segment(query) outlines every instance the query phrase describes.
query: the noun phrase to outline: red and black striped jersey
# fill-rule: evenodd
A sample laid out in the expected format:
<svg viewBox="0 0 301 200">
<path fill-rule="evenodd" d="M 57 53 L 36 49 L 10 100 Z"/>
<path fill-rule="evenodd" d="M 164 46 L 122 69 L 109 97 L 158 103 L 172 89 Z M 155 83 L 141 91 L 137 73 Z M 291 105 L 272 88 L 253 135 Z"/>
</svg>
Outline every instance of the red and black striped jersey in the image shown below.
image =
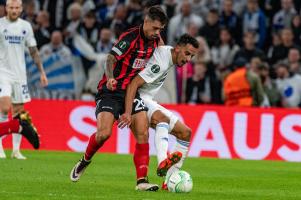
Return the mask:
<svg viewBox="0 0 301 200">
<path fill-rule="evenodd" d="M 140 25 L 129 30 L 121 35 L 119 39 L 110 52 L 110 54 L 114 55 L 117 61 L 113 67 L 113 75 L 117 82 L 117 90 L 125 90 L 127 86 L 130 82 L 139 72 L 145 68 L 147 62 L 153 54 L 160 41 L 160 38 L 155 38 L 157 39 L 151 40 L 146 38 L 143 32 L 143 27 L 144 26 Z M 107 79 L 105 74 L 98 84 L 98 90 L 102 90 L 102 89 L 106 88 L 106 83 Z"/>
</svg>

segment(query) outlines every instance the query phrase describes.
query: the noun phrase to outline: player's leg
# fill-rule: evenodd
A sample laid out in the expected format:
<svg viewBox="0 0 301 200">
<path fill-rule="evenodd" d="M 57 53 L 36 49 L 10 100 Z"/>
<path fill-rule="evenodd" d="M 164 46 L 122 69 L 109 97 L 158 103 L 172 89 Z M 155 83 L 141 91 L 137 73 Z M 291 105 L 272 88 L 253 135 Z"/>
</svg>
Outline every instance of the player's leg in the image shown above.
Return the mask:
<svg viewBox="0 0 301 200">
<path fill-rule="evenodd" d="M 10 127 L 10 123 L 8 121 L 8 113 L 10 109 L 11 105 L 11 100 L 9 96 L 3 96 L 5 97 L 0 97 L 0 129 L 1 129 L 0 132 L 5 133 L 9 133 L 9 130 L 5 129 L 5 130 L 1 128 L 5 128 L 4 127 L 4 126 L 8 126 L 8 128 Z M 2 142 L 2 138 L 0 138 L 0 158 L 6 158 L 6 156 L 3 147 Z M 3 92 L 1 88 L 0 86 L 1 92 Z"/>
<path fill-rule="evenodd" d="M 170 118 L 171 114 L 167 115 L 162 112 L 166 109 L 159 105 L 158 105 L 156 111 L 152 114 L 151 119 L 151 124 L 153 128 L 154 126 L 156 131 L 155 136 L 155 144 L 157 151 L 158 162 L 157 173 L 158 176 L 165 176 L 168 170 L 175 164 L 180 161 L 181 157 L 182 157 L 182 153 L 178 151 L 176 151 L 168 155 L 168 134 L 170 131 L 174 126 L 174 121 L 176 120 L 170 120 L 174 118 Z"/>
<path fill-rule="evenodd" d="M 148 99 L 144 99 L 145 104 L 148 108 L 147 114 L 149 122 L 150 122 L 150 126 L 155 129 L 155 145 L 157 153 L 157 157 L 158 165 L 164 160 L 167 158 L 168 144 L 169 121 L 169 118 L 164 115 L 159 109 L 157 102 Z"/>
<path fill-rule="evenodd" d="M 134 154 L 134 162 L 136 170 L 136 174 L 137 182 L 136 190 L 147 191 L 156 191 L 159 189 L 158 185 L 149 183 L 147 177 L 148 173 L 149 161 L 149 145 L 148 141 L 149 139 L 149 135 L 148 131 L 149 125 L 146 112 L 147 110 L 141 98 L 135 98 L 134 102 L 132 114 L 132 123 L 130 128 L 134 134 L 136 141 L 136 146 Z"/>
<path fill-rule="evenodd" d="M 70 176 L 71 181 L 75 182 L 79 180 L 81 176 L 84 172 L 87 167 L 91 162 L 91 160 L 93 156 L 109 138 L 111 136 L 112 132 L 113 122 L 114 124 L 115 119 L 118 115 L 118 107 L 116 107 L 116 101 L 115 103 L 113 99 L 104 98 L 97 101 L 96 113 L 97 119 L 97 131 L 93 134 L 90 136 L 87 148 L 86 149 L 84 156 L 76 164 L 71 171 Z M 113 109 L 108 109 L 108 108 L 112 108 Z"/>
<path fill-rule="evenodd" d="M 22 159 L 26 159 L 20 152 L 20 146 L 22 137 L 20 133 L 32 144 L 35 149 L 38 149 L 40 144 L 39 139 L 39 138 L 36 127 L 33 125 L 31 117 L 28 112 L 24 110 L 24 104 L 31 101 L 31 100 L 27 84 L 28 83 L 25 82 L 21 83 L 16 83 L 12 84 L 12 111 L 13 119 L 15 119 L 19 121 L 22 128 L 21 132 L 15 131 L 13 135 L 13 149 L 12 156 L 13 158 Z"/>
<path fill-rule="evenodd" d="M 26 157 L 21 154 L 20 149 L 21 142 L 22 138 L 22 135 L 17 133 L 13 133 L 12 136 L 12 142 L 13 150 L 11 156 L 12 158 L 21 159 L 26 159 Z M 13 116 L 17 116 L 17 115 L 25 112 L 24 109 L 24 104 L 13 104 L 12 109 L 13 107 L 12 112 Z"/>
<path fill-rule="evenodd" d="M 182 156 L 182 157 L 179 162 L 173 165 L 167 172 L 166 177 L 168 177 L 173 173 L 179 170 L 182 166 L 184 161 L 187 156 L 189 148 L 191 135 L 191 130 L 188 126 L 181 122 L 182 121 L 177 120 L 171 133 L 172 134 L 177 138 L 175 147 L 174 152 L 181 152 Z"/>
</svg>

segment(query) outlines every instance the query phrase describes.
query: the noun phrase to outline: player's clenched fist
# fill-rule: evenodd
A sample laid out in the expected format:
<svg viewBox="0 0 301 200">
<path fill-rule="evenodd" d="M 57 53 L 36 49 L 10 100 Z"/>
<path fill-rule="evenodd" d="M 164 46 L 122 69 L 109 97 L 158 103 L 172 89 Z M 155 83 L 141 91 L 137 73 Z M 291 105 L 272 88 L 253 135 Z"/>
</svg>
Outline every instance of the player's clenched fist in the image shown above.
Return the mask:
<svg viewBox="0 0 301 200">
<path fill-rule="evenodd" d="M 117 82 L 114 78 L 109 78 L 107 81 L 106 85 L 108 89 L 112 91 L 116 90 Z"/>
<path fill-rule="evenodd" d="M 46 75 L 45 72 L 42 72 L 40 76 L 40 80 L 42 87 L 46 87 L 48 84 L 48 80 Z"/>
</svg>

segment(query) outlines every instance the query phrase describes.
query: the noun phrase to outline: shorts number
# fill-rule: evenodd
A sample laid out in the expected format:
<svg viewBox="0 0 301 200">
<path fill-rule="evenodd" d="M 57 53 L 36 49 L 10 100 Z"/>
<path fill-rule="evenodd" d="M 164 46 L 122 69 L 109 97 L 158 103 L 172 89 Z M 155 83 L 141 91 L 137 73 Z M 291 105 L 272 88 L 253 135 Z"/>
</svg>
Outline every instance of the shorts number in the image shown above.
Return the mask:
<svg viewBox="0 0 301 200">
<path fill-rule="evenodd" d="M 145 105 L 142 99 L 134 99 L 135 109 L 135 111 L 137 111 L 145 109 Z"/>
<path fill-rule="evenodd" d="M 29 93 L 28 86 L 26 85 L 22 85 L 22 93 L 24 94 L 28 94 Z"/>
</svg>

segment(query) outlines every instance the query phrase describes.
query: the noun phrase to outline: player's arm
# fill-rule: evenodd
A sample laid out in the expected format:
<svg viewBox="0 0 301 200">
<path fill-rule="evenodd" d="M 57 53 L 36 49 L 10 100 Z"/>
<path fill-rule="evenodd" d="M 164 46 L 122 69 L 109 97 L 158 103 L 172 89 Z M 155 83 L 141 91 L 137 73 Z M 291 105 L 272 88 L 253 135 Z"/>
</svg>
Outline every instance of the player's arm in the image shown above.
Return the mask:
<svg viewBox="0 0 301 200">
<path fill-rule="evenodd" d="M 31 26 L 28 22 L 26 22 L 27 26 L 27 29 L 28 33 L 25 39 L 25 44 L 29 49 L 30 54 L 36 65 L 37 66 L 40 73 L 40 81 L 42 86 L 44 87 L 48 85 L 48 82 L 45 71 L 44 70 L 42 62 L 40 58 L 36 40 L 35 41 L 33 30 Z"/>
<path fill-rule="evenodd" d="M 43 65 L 41 59 L 39 55 L 39 52 L 37 46 L 31 46 L 33 47 L 29 47 L 29 50 L 30 54 L 36 65 L 37 66 L 40 73 L 40 77 L 41 85 L 44 87 L 48 85 L 48 82 L 45 71 L 44 70 Z"/>
<path fill-rule="evenodd" d="M 105 73 L 108 80 L 107 79 L 107 83 L 106 85 L 108 89 L 113 91 L 114 89 L 115 91 L 116 87 L 117 82 L 114 78 L 113 73 L 113 68 L 114 64 L 118 61 L 117 60 L 114 55 L 113 55 L 109 53 L 106 60 L 105 67 Z"/>
<path fill-rule="evenodd" d="M 105 71 L 106 75 L 108 79 L 107 84 L 107 88 L 110 90 L 115 90 L 117 82 L 114 77 L 113 70 L 115 68 L 113 68 L 116 62 L 122 60 L 126 55 L 130 53 L 133 47 L 136 36 L 132 33 L 125 33 L 125 34 L 121 36 L 121 37 L 118 41 L 112 48 L 109 54 L 108 54 L 105 66 L 106 66 Z"/>
<path fill-rule="evenodd" d="M 131 120 L 132 106 L 137 92 L 138 88 L 142 86 L 145 82 L 145 80 L 138 74 L 131 82 L 127 87 L 125 101 L 125 112 L 124 114 L 120 116 L 118 127 L 120 128 L 124 128 L 126 126 L 130 126 L 131 122 Z"/>
</svg>

